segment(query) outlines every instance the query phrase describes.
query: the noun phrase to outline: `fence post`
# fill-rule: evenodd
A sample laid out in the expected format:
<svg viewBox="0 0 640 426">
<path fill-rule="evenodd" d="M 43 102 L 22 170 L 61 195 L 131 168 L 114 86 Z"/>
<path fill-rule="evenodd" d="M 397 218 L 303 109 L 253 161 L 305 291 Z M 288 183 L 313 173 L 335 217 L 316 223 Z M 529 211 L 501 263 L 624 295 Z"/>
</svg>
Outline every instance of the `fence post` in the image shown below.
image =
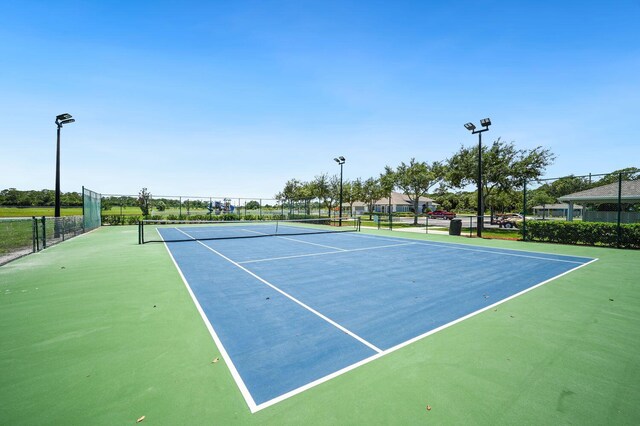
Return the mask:
<svg viewBox="0 0 640 426">
<path fill-rule="evenodd" d="M 42 236 L 43 242 L 43 249 L 47 248 L 46 247 L 46 221 L 45 216 L 42 216 L 42 230 L 43 238 Z"/>
<path fill-rule="evenodd" d="M 523 225 L 522 223 L 523 230 L 522 228 L 523 236 L 523 241 L 526 241 L 526 219 L 527 207 L 527 203 L 526 190 L 527 192 L 526 186 L 527 182 L 525 178 L 523 186 Z"/>
<path fill-rule="evenodd" d="M 32 232 L 33 248 L 33 252 L 39 251 L 38 227 L 36 216 L 32 216 Z"/>
<path fill-rule="evenodd" d="M 621 195 L 622 189 L 622 173 L 619 173 L 618 180 L 618 194 L 617 217 L 617 231 L 616 244 L 618 248 L 620 248 L 621 240 L 621 218 L 622 206 L 621 199 L 622 193 Z"/>
</svg>

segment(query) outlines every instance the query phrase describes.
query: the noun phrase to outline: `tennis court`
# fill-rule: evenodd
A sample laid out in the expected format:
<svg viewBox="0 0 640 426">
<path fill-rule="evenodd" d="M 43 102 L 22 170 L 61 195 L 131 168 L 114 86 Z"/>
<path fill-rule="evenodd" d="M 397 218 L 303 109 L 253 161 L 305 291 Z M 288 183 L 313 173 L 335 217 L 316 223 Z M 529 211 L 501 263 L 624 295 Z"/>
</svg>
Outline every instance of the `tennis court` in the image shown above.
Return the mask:
<svg viewBox="0 0 640 426">
<path fill-rule="evenodd" d="M 191 241 L 181 232 L 184 242 L 138 244 L 135 226 L 105 226 L 0 267 L 0 417 L 6 424 L 132 424 L 144 417 L 143 424 L 335 425 L 339 424 L 637 424 L 640 417 L 639 359 L 640 319 L 639 253 L 635 251 L 369 230 L 343 233 L 283 235 L 279 237 Z M 287 294 L 343 328 L 339 328 L 280 292 Z M 197 227 L 184 224 L 178 227 L 192 235 Z M 273 229 L 251 228 L 252 232 L 273 233 Z"/>
<path fill-rule="evenodd" d="M 246 238 L 274 234 L 275 224 L 247 223 L 204 226 L 189 224 L 176 226 L 164 225 L 157 228 L 210 332 L 221 351 L 246 402 L 252 413 L 375 359 L 592 262 L 593 258 L 476 247 L 363 234 L 356 232 L 324 233 L 317 224 L 279 223 L 278 235 L 271 238 Z"/>
</svg>

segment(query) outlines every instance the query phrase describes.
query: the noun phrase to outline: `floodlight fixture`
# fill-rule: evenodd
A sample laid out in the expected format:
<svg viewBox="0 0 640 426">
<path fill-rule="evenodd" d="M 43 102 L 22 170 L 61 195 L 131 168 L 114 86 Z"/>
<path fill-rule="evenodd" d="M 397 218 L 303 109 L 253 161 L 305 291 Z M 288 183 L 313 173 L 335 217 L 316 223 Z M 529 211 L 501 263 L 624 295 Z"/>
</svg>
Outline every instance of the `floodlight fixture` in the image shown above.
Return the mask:
<svg viewBox="0 0 640 426">
<path fill-rule="evenodd" d="M 480 119 L 480 124 L 484 127 L 489 127 L 491 125 L 491 121 L 490 118 Z"/>
<path fill-rule="evenodd" d="M 69 124 L 75 122 L 75 119 L 73 119 L 71 114 L 65 113 L 56 116 L 55 124 L 57 125 L 57 133 L 56 156 L 56 168 L 55 189 L 54 212 L 54 217 L 60 217 L 60 132 L 61 129 L 64 124 Z M 55 234 L 55 238 L 59 236 L 59 225 L 56 220 Z"/>
<path fill-rule="evenodd" d="M 341 165 L 345 163 L 345 158 L 342 156 L 334 158 L 334 162 L 335 161 L 339 164 Z"/>
<path fill-rule="evenodd" d="M 466 129 L 473 132 L 476 128 L 476 126 L 472 123 L 469 122 L 464 125 Z"/>
</svg>

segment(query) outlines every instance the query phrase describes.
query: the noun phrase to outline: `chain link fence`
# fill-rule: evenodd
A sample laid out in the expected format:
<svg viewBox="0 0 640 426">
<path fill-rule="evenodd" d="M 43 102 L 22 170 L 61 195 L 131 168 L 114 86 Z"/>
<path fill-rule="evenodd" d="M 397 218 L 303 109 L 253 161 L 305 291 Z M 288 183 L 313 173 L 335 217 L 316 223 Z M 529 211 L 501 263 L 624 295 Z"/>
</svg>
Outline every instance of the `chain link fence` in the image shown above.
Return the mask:
<svg viewBox="0 0 640 426">
<path fill-rule="evenodd" d="M 83 187 L 83 215 L 55 217 L 5 218 L 0 219 L 0 266 L 21 257 L 44 249 L 94 229 L 100 225 L 101 195 Z"/>
</svg>

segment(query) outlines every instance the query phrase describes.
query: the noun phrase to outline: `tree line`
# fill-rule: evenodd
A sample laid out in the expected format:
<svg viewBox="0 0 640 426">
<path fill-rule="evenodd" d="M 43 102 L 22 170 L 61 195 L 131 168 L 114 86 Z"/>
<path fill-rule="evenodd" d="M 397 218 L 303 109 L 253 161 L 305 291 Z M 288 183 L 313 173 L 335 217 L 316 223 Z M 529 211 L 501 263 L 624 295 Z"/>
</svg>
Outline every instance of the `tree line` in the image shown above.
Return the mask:
<svg viewBox="0 0 640 426">
<path fill-rule="evenodd" d="M 419 201 L 423 196 L 432 198 L 445 210 L 477 211 L 478 145 L 470 147 L 463 146 L 448 159 L 433 162 L 419 161 L 414 158 L 395 167 L 387 166 L 376 176 L 343 181 L 343 203 L 352 211 L 355 202 L 362 202 L 371 214 L 377 201 L 388 197 L 390 202 L 391 194 L 395 189 L 403 193 L 409 201 L 416 225 L 420 214 Z M 522 193 L 525 183 L 540 183 L 547 167 L 555 161 L 555 156 L 550 150 L 540 146 L 529 150 L 517 148 L 514 142 L 505 142 L 499 138 L 492 143 L 482 147 L 482 212 L 489 211 L 492 216 L 496 212 L 523 211 L 535 205 L 554 202 L 560 196 L 597 186 L 618 179 L 618 173 L 623 172 L 626 177 L 637 178 L 639 169 L 633 167 L 614 172 L 597 182 L 591 182 L 581 177 L 569 176 L 541 186 L 530 191 L 529 202 L 524 207 Z M 295 178 L 288 180 L 283 189 L 275 197 L 283 202 L 299 202 L 309 207 L 311 200 L 317 200 L 330 211 L 339 205 L 340 176 L 322 173 L 305 182 Z M 472 187 L 471 191 L 464 189 Z"/>
<path fill-rule="evenodd" d="M 32 207 L 46 207 L 55 205 L 55 191 L 46 189 L 40 190 L 28 190 L 24 191 L 13 188 L 0 190 L 0 206 Z M 64 206 L 75 207 L 82 206 L 83 202 L 81 193 L 76 192 L 60 193 L 60 203 Z"/>
</svg>

